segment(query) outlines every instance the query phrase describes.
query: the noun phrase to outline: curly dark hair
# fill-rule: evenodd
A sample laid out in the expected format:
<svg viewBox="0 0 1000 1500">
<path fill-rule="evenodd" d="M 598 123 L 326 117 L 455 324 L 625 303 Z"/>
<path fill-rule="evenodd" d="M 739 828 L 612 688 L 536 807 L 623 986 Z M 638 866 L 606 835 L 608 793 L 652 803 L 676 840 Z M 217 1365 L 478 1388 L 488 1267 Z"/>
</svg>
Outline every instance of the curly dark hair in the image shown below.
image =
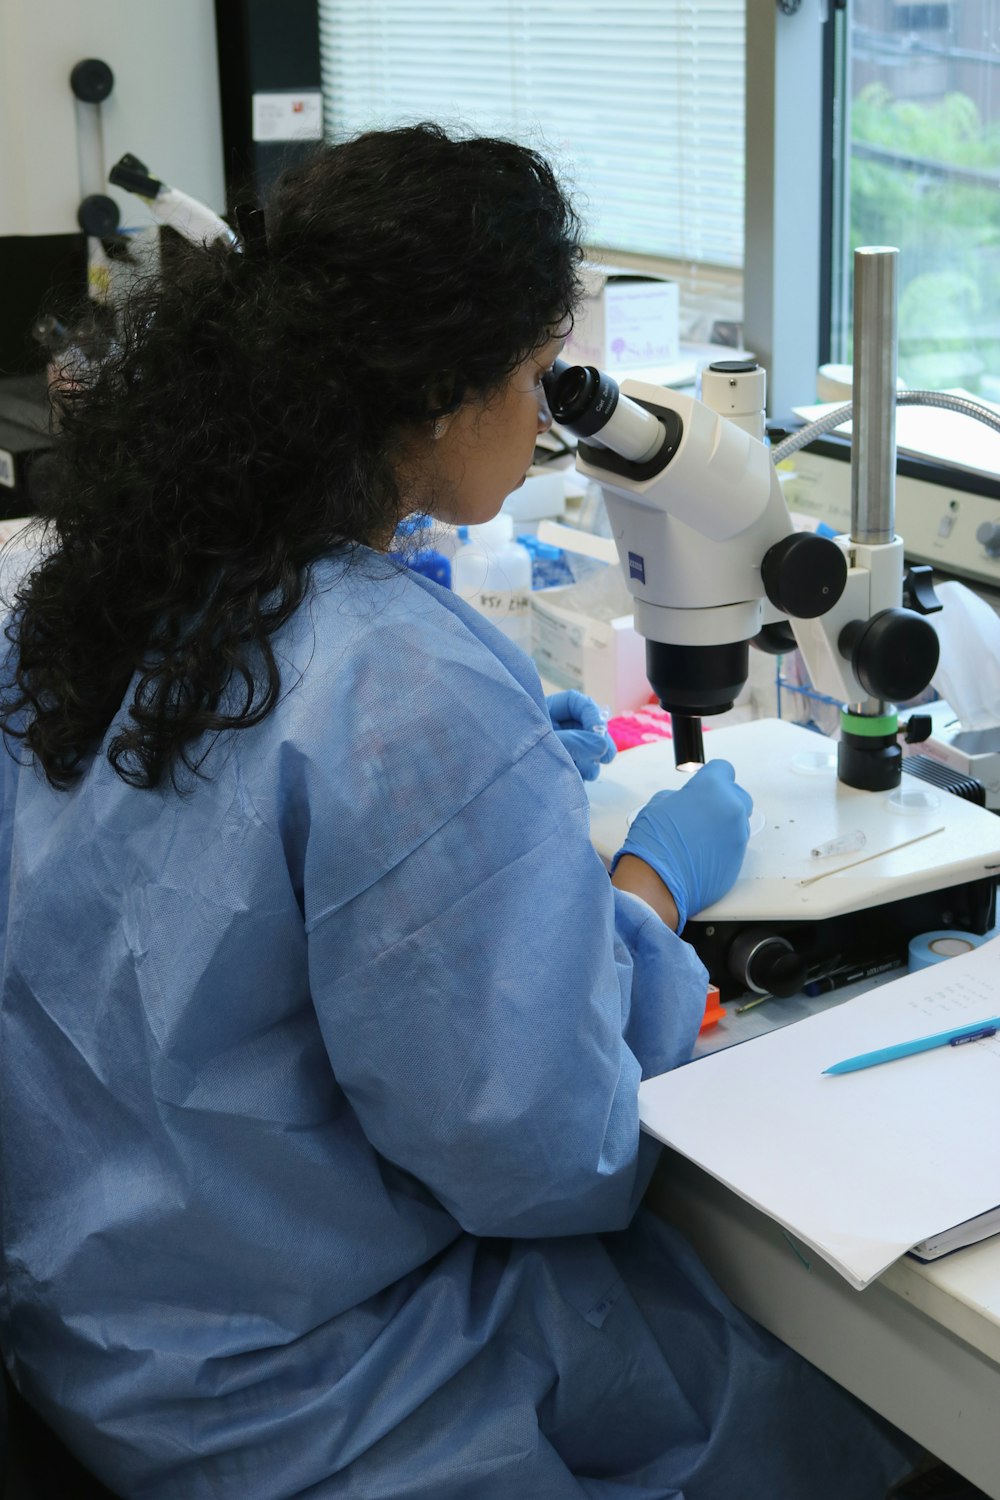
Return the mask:
<svg viewBox="0 0 1000 1500">
<path fill-rule="evenodd" d="M 407 430 L 499 389 L 514 369 L 568 322 L 579 294 L 580 224 L 549 165 L 537 152 L 502 139 L 453 137 L 435 125 L 375 131 L 323 148 L 281 178 L 266 209 L 266 243 L 238 254 L 224 247 L 184 247 L 170 273 L 131 297 L 115 347 L 84 382 L 54 395 L 58 438 L 43 502 L 44 557 L 17 591 L 6 635 L 15 648 L 13 679 L 0 704 L 0 729 L 24 744 L 55 788 L 70 787 L 98 747 L 136 677 L 128 713 L 108 743 L 108 758 L 123 781 L 147 789 L 203 759 L 195 744 L 204 734 L 256 724 L 273 710 L 283 688 L 270 638 L 304 598 L 310 562 L 339 549 L 349 561 L 359 544 L 383 546 L 408 508 L 392 459 Z"/>
</svg>

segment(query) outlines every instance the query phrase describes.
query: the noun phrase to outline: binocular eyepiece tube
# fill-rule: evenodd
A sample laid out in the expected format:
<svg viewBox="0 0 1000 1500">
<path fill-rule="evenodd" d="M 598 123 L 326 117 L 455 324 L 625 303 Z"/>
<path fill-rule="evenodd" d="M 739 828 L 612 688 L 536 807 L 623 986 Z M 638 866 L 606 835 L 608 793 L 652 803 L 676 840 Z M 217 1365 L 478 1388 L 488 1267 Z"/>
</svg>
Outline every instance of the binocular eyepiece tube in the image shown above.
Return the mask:
<svg viewBox="0 0 1000 1500">
<path fill-rule="evenodd" d="M 666 440 L 666 429 L 654 415 L 621 393 L 613 378 L 591 366 L 575 366 L 559 359 L 542 380 L 553 420 L 579 437 L 591 440 L 610 449 L 624 459 L 641 464 L 651 461 Z"/>
</svg>

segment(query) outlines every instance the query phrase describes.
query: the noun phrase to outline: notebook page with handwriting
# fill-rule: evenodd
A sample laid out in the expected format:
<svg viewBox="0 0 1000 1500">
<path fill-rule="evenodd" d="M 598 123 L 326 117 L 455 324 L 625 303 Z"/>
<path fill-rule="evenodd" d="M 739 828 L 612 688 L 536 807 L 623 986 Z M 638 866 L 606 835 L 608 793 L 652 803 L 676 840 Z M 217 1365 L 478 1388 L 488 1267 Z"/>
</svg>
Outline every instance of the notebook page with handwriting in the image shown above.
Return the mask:
<svg viewBox="0 0 1000 1500">
<path fill-rule="evenodd" d="M 839 1060 L 949 1029 L 967 1026 L 1000 1015 L 1000 938 L 971 952 L 909 975 L 806 1019 L 700 1059 L 642 1084 L 638 1101 L 643 1128 L 701 1166 L 822 1256 L 856 1287 L 864 1287 L 910 1248 L 996 1208 L 1000 1202 L 1000 1034 L 955 1047 L 947 1045 L 848 1074 L 824 1077 L 823 1070 Z"/>
</svg>

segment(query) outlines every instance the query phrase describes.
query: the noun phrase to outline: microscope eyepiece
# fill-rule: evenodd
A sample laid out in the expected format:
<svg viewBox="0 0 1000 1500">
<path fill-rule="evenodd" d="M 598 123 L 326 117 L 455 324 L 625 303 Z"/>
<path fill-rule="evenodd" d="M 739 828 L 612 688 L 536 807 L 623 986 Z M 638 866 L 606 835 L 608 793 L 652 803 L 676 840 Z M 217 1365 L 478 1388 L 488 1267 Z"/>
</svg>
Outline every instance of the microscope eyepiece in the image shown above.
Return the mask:
<svg viewBox="0 0 1000 1500">
<path fill-rule="evenodd" d="M 590 437 L 599 432 L 611 418 L 620 398 L 619 386 L 612 378 L 593 367 L 572 365 L 562 360 L 556 360 L 551 371 L 542 377 L 553 420 L 573 431 L 578 437 Z"/>
<path fill-rule="evenodd" d="M 662 448 L 667 431 L 655 415 L 620 393 L 618 385 L 612 377 L 594 367 L 573 365 L 559 359 L 542 380 L 553 420 L 581 438 L 592 439 L 630 461 L 638 463 L 648 462 Z"/>
</svg>

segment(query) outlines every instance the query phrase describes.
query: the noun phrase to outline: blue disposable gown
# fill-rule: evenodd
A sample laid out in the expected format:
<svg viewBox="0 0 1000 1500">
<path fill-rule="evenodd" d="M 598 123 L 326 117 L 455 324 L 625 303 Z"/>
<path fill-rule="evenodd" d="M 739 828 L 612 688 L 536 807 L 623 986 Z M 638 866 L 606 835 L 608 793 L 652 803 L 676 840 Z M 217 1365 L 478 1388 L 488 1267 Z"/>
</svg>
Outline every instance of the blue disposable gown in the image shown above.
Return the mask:
<svg viewBox="0 0 1000 1500">
<path fill-rule="evenodd" d="M 680 1240 L 634 1211 L 653 1162 L 637 1131 L 637 1083 L 688 1058 L 705 998 L 705 973 L 691 950 L 634 897 L 616 893 L 590 843 L 584 786 L 553 732 L 532 663 L 452 595 L 365 552 L 348 572 L 335 560 L 315 566 L 310 596 L 276 640 L 286 690 L 263 724 L 217 740 L 183 793 L 130 789 L 99 754 L 69 793 L 5 758 L 1 871 L 9 873 L 2 1032 L 3 1346 L 24 1391 L 85 1462 L 123 1495 L 143 1500 L 277 1500 L 295 1496 L 451 1500 L 683 1497 L 687 1500 L 876 1500 L 903 1463 L 898 1439 L 728 1305 Z"/>
</svg>

